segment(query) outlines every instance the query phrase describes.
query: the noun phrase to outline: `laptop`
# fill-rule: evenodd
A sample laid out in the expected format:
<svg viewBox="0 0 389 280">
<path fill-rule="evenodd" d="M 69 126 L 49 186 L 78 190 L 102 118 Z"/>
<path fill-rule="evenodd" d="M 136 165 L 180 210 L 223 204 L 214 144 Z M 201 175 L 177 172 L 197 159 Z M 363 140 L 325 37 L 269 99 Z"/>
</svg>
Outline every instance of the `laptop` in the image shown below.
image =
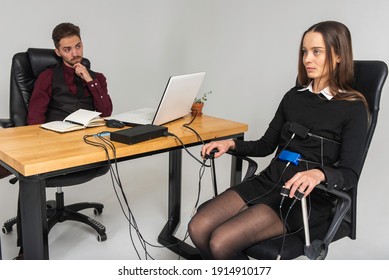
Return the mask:
<svg viewBox="0 0 389 280">
<path fill-rule="evenodd" d="M 157 108 L 142 108 L 111 116 L 105 119 L 115 119 L 120 121 L 127 125 L 131 126 L 152 124 L 155 125 L 159 125 L 167 123 L 185 116 L 189 113 L 194 100 L 197 95 L 204 78 L 206 72 L 195 73 L 170 77 L 159 104 Z"/>
</svg>

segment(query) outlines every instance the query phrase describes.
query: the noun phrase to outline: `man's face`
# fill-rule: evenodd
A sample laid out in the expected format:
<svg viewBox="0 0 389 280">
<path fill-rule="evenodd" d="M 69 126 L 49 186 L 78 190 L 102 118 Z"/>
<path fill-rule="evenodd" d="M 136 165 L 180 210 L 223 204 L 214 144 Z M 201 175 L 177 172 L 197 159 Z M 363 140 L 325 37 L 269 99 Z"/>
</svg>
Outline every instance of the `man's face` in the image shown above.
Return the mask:
<svg viewBox="0 0 389 280">
<path fill-rule="evenodd" d="M 68 37 L 62 38 L 59 42 L 59 47 L 55 49 L 56 54 L 62 58 L 66 66 L 72 67 L 77 63 L 81 63 L 83 56 L 83 47 L 81 39 L 77 36 L 70 36 L 72 37 Z"/>
</svg>

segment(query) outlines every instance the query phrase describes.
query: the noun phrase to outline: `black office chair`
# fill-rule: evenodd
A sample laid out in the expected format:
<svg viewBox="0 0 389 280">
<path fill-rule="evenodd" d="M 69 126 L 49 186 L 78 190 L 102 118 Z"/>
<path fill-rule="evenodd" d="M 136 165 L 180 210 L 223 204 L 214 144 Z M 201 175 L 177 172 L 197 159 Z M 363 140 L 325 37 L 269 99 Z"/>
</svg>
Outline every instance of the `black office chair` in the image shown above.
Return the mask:
<svg viewBox="0 0 389 280">
<path fill-rule="evenodd" d="M 10 115 L 9 119 L 0 119 L 0 125 L 4 128 L 23 126 L 27 125 L 28 104 L 32 93 L 35 81 L 39 74 L 48 67 L 59 63 L 61 60 L 55 53 L 54 49 L 43 49 L 29 48 L 26 52 L 22 52 L 15 54 L 12 61 L 10 87 Z M 69 220 L 79 221 L 92 227 L 97 232 L 99 241 L 105 241 L 107 238 L 105 227 L 97 221 L 79 212 L 84 209 L 93 208 L 96 215 L 101 214 L 104 206 L 99 203 L 91 203 L 87 202 L 68 205 L 64 206 L 64 195 L 62 191 L 62 187 L 71 186 L 84 183 L 89 181 L 108 172 L 109 166 L 107 165 L 102 167 L 70 174 L 63 174 L 46 180 L 46 187 L 56 187 L 57 189 L 55 202 L 52 200 L 47 202 L 48 231 L 57 223 Z M 13 226 L 17 221 L 17 217 L 9 219 L 5 222 L 2 229 L 3 233 L 8 233 L 12 231 Z M 89 60 L 84 58 L 82 63 L 89 68 L 90 64 Z M 16 177 L 9 181 L 14 184 L 18 181 Z"/>
<path fill-rule="evenodd" d="M 310 259 L 323 259 L 327 256 L 329 243 L 347 237 L 356 240 L 357 186 L 348 191 L 329 190 L 326 185 L 322 184 L 317 187 L 337 196 L 337 202 L 332 215 L 332 220 L 325 224 L 308 228 L 309 238 L 308 243 L 304 231 L 286 236 L 281 258 L 284 259 L 294 259 L 303 255 Z M 376 127 L 379 109 L 381 93 L 388 74 L 388 67 L 383 61 L 354 61 L 355 75 L 355 81 L 354 88 L 365 95 L 368 102 L 371 115 L 371 121 L 368 131 L 362 159 L 360 163 L 360 172 L 362 170 L 371 141 Z M 281 236 L 261 242 L 245 250 L 246 255 L 253 258 L 266 260 L 277 259 L 284 238 Z M 248 157 L 239 157 L 248 161 L 248 168 L 244 180 L 251 177 L 256 171 L 257 167 L 257 163 Z M 211 157 L 211 166 L 214 170 L 214 161 Z M 213 178 L 215 187 L 217 181 Z M 217 188 L 214 193 L 217 194 Z"/>
</svg>

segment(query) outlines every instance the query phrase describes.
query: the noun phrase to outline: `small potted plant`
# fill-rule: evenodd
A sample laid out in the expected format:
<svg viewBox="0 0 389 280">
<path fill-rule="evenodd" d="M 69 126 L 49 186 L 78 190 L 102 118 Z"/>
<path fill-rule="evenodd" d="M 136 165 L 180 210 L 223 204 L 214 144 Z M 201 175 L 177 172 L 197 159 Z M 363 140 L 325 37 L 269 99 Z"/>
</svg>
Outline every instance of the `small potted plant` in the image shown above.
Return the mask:
<svg viewBox="0 0 389 280">
<path fill-rule="evenodd" d="M 191 111 L 192 115 L 202 116 L 202 111 L 205 101 L 207 101 L 207 96 L 213 93 L 211 92 L 213 91 L 208 91 L 203 94 L 202 97 L 198 98 L 195 98 L 195 99 L 192 106 Z"/>
</svg>

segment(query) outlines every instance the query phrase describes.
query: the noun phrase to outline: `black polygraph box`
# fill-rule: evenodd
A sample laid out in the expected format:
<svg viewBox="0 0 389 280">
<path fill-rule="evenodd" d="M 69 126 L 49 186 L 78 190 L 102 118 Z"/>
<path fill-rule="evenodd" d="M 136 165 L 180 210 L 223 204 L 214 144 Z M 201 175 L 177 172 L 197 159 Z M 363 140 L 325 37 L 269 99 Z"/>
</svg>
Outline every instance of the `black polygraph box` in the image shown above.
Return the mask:
<svg viewBox="0 0 389 280">
<path fill-rule="evenodd" d="M 163 136 L 167 136 L 168 129 L 162 126 L 148 125 L 140 125 L 134 127 L 113 132 L 110 133 L 110 140 L 127 144 L 133 144 Z"/>
</svg>

